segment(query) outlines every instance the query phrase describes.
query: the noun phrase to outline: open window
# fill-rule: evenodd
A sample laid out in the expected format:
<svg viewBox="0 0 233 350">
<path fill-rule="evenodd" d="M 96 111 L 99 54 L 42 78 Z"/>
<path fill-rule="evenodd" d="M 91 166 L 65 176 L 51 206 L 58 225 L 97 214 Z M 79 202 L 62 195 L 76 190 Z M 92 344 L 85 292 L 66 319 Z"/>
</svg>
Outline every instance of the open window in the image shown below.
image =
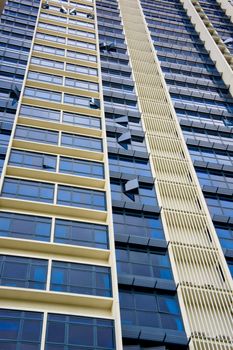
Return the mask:
<svg viewBox="0 0 233 350">
<path fill-rule="evenodd" d="M 130 144 L 131 142 L 131 135 L 130 131 L 129 131 L 122 133 L 117 139 L 118 143 L 125 143 Z"/>
<path fill-rule="evenodd" d="M 87 13 L 87 18 L 90 19 L 94 19 L 95 18 L 93 13 Z"/>
<path fill-rule="evenodd" d="M 90 108 L 95 109 L 99 109 L 100 107 L 100 100 L 93 98 L 91 98 L 89 104 Z"/>
<path fill-rule="evenodd" d="M 128 126 L 128 122 L 129 122 L 128 116 L 120 116 L 116 118 L 115 117 L 115 121 L 116 123 L 121 125 L 122 126 L 126 127 Z"/>
<path fill-rule="evenodd" d="M 127 193 L 138 194 L 139 190 L 139 185 L 138 178 L 135 178 L 126 182 L 124 188 L 124 192 Z"/>
<path fill-rule="evenodd" d="M 69 10 L 69 14 L 74 16 L 77 15 L 77 11 L 76 8 L 73 8 Z"/>
<path fill-rule="evenodd" d="M 231 37 L 224 39 L 223 38 L 223 43 L 227 46 L 232 46 L 233 44 L 233 38 L 229 38 Z"/>
<path fill-rule="evenodd" d="M 233 127 L 233 118 L 227 118 L 223 120 L 224 124 L 225 124 L 225 126 L 229 127 Z"/>
<path fill-rule="evenodd" d="M 12 98 L 13 99 L 12 104 L 12 105 L 16 104 L 19 99 L 20 95 L 20 91 L 16 85 L 15 84 L 10 92 L 10 98 Z"/>
<path fill-rule="evenodd" d="M 45 9 L 49 9 L 49 1 L 47 0 L 45 1 L 43 1 L 42 4 L 42 8 Z"/>
<path fill-rule="evenodd" d="M 100 51 L 105 52 L 103 51 L 112 52 L 116 52 L 116 47 L 114 43 L 113 42 L 109 43 L 104 42 L 100 42 L 99 46 L 100 50 Z"/>
<path fill-rule="evenodd" d="M 60 8 L 60 12 L 64 14 L 67 14 L 68 12 L 68 10 L 62 5 Z"/>
<path fill-rule="evenodd" d="M 50 158 L 52 157 L 44 156 L 43 159 L 43 163 L 42 165 L 44 169 L 55 169 L 55 163 L 54 159 Z"/>
</svg>

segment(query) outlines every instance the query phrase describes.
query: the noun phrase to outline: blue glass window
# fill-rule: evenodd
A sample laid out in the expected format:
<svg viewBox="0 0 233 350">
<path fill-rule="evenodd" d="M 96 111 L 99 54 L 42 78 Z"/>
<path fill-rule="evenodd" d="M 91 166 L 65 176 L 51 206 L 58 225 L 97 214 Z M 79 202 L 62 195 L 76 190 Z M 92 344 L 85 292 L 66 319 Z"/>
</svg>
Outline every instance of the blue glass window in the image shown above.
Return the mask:
<svg viewBox="0 0 233 350">
<path fill-rule="evenodd" d="M 131 74 L 131 72 L 121 70 L 117 69 L 113 69 L 107 68 L 102 67 L 101 70 L 102 74 L 106 74 L 115 76 L 120 77 L 118 76 L 123 77 L 125 77 L 130 78 Z M 109 97 L 108 101 L 110 102 L 112 101 Z M 124 104 L 123 100 L 120 101 Z"/>
<path fill-rule="evenodd" d="M 22 105 L 20 111 L 20 115 L 32 118 L 49 120 L 50 121 L 56 121 L 56 122 L 60 120 L 60 112 L 55 110 L 47 109 L 36 107 L 24 105 Z"/>
<path fill-rule="evenodd" d="M 104 96 L 104 100 L 105 102 L 109 102 L 113 104 L 114 105 L 119 105 L 124 106 L 130 109 L 137 109 L 137 102 L 132 100 L 130 100 L 119 98 L 114 97 Z"/>
<path fill-rule="evenodd" d="M 55 75 L 42 73 L 38 72 L 30 71 L 28 73 L 27 79 L 30 80 L 41 81 L 47 83 L 62 85 L 63 81 L 63 77 Z"/>
<path fill-rule="evenodd" d="M 4 130 L 0 130 L 1 146 L 3 146 L 7 147 L 9 142 L 10 137 L 10 133 L 9 132 Z"/>
<path fill-rule="evenodd" d="M 130 63 L 128 61 L 127 59 L 127 55 L 126 57 L 118 58 L 111 56 L 109 57 L 101 55 L 101 62 L 111 62 L 113 64 L 120 64 L 126 66 Z M 101 26 L 98 25 L 99 31 Z M 109 27 L 108 29 L 110 29 Z"/>
<path fill-rule="evenodd" d="M 68 124 L 79 125 L 83 127 L 94 128 L 101 129 L 101 119 L 99 118 L 89 116 L 85 116 L 77 114 L 74 114 L 63 112 L 63 122 Z"/>
<path fill-rule="evenodd" d="M 114 229 L 115 233 L 131 235 L 139 236 L 144 237 L 149 237 L 157 239 L 165 239 L 161 220 L 159 216 L 152 215 L 148 215 L 143 213 L 138 213 L 134 212 L 134 213 L 127 211 L 122 211 L 114 209 L 113 215 Z"/>
<path fill-rule="evenodd" d="M 92 318 L 84 317 L 53 314 L 49 314 L 48 319 L 45 350 L 71 349 L 74 348 L 82 350 L 86 349 L 89 350 L 108 350 L 115 349 L 115 345 L 114 324 L 112 320 L 108 320 L 97 318 Z"/>
<path fill-rule="evenodd" d="M 9 165 L 11 165 L 21 167 L 32 168 L 42 170 L 51 171 L 55 171 L 56 169 L 56 156 L 45 154 L 38 153 L 25 151 L 21 150 L 12 150 L 10 156 L 9 161 Z"/>
<path fill-rule="evenodd" d="M 232 160 L 232 152 L 227 151 L 223 151 L 215 149 L 211 149 L 193 146 L 188 146 L 191 157 L 193 161 L 195 160 L 208 162 L 215 163 L 223 165 L 231 165 L 231 167 L 233 163 Z"/>
<path fill-rule="evenodd" d="M 30 63 L 33 64 L 41 66 L 63 70 L 64 68 L 64 63 L 53 60 L 42 58 L 35 57 L 31 57 L 31 59 Z M 41 22 L 40 25 L 42 24 Z"/>
<path fill-rule="evenodd" d="M 42 328 L 43 314 L 38 312 L 33 312 L 14 310 L 10 310 L 0 309 L 0 348 L 6 350 L 17 350 L 15 349 L 24 350 L 40 350 Z"/>
<path fill-rule="evenodd" d="M 30 141 L 40 142 L 42 143 L 57 144 L 58 142 L 58 132 L 49 130 L 36 128 L 23 126 L 17 126 L 16 129 L 15 134 L 15 138 Z"/>
<path fill-rule="evenodd" d="M 53 31 L 58 32 L 62 32 L 66 33 L 66 28 L 62 26 L 58 26 L 51 24 L 40 22 L 39 21 L 38 26 L 39 28 L 43 28 Z M 51 6 L 51 9 L 53 9 L 53 6 Z"/>
<path fill-rule="evenodd" d="M 62 243 L 74 245 L 78 245 L 99 248 L 108 249 L 108 227 L 104 225 L 101 225 L 89 223 L 56 219 L 55 224 L 55 232 L 54 241 L 58 243 Z"/>
<path fill-rule="evenodd" d="M 123 274 L 129 274 L 161 278 L 168 279 L 172 279 L 172 273 L 170 264 L 169 259 L 167 253 L 157 252 L 145 250 L 138 250 L 126 248 L 116 248 L 117 263 L 118 273 Z"/>
<path fill-rule="evenodd" d="M 162 325 L 162 327 L 165 328 L 172 329 L 183 330 L 183 326 L 182 319 L 180 315 L 180 312 L 178 303 L 177 299 L 173 296 L 171 296 L 160 294 L 157 299 L 158 303 L 158 311 L 159 309 Z"/>
<path fill-rule="evenodd" d="M 97 83 L 86 81 L 80 80 L 69 78 L 65 78 L 65 85 L 67 86 L 76 88 L 81 89 L 93 91 L 97 92 L 98 90 L 99 92 L 99 85 Z"/>
<path fill-rule="evenodd" d="M 60 161 L 59 168 L 60 172 L 72 174 L 86 177 L 90 177 L 103 179 L 104 177 L 104 167 L 103 163 L 88 161 L 72 158 L 60 157 Z"/>
<path fill-rule="evenodd" d="M 2 192 L 2 196 L 11 198 L 15 198 L 24 199 L 32 201 L 52 203 L 54 194 L 54 185 L 46 183 L 17 179 L 6 178 L 4 182 Z"/>
<path fill-rule="evenodd" d="M 64 56 L 65 54 L 65 50 L 63 49 L 58 48 L 54 47 L 52 47 L 44 45 L 34 44 L 33 49 L 36 51 L 47 53 L 53 55 Z"/>
<path fill-rule="evenodd" d="M 97 57 L 93 55 L 86 54 L 75 51 L 73 51 L 67 50 L 67 57 L 75 58 L 76 59 L 86 61 L 97 62 Z M 77 30 L 69 28 L 68 30 L 69 32 L 74 31 L 76 32 Z M 92 33 L 88 33 L 88 35 L 92 35 Z M 70 63 L 69 66 L 72 66 Z M 86 33 L 88 32 L 84 32 L 82 33 Z M 93 75 L 97 75 L 97 73 Z M 87 66 L 86 69 L 88 69 Z M 83 23 L 85 24 L 84 21 Z M 73 69 L 68 69 L 71 70 Z M 84 74 L 86 74 L 85 72 Z M 96 72 L 96 69 L 95 70 Z"/>
<path fill-rule="evenodd" d="M 68 94 L 64 94 L 64 103 L 70 104 L 71 105 L 80 106 L 88 108 L 90 108 L 90 98 L 74 95 Z"/>
<path fill-rule="evenodd" d="M 93 68 L 91 68 L 83 66 L 71 64 L 67 63 L 66 68 L 67 71 L 77 72 L 75 73 L 90 75 L 97 76 L 98 72 L 97 69 Z M 70 52 L 69 50 L 68 53 Z"/>
<path fill-rule="evenodd" d="M 80 36 L 85 37 L 91 38 L 95 38 L 95 34 L 93 33 L 88 32 L 83 30 L 82 31 L 80 30 L 74 29 L 72 28 L 68 28 L 68 33 L 71 34 Z"/>
<path fill-rule="evenodd" d="M 65 44 L 66 40 L 64 37 L 60 37 L 47 34 L 39 32 L 36 33 L 36 38 L 47 41 L 57 42 L 58 43 Z"/>
<path fill-rule="evenodd" d="M 232 249 L 233 251 L 233 229 L 231 225 L 221 225 L 215 224 L 215 227 L 218 237 L 223 248 L 230 249 Z"/>
<path fill-rule="evenodd" d="M 143 176 L 147 176 L 151 177 L 152 175 L 150 167 L 149 160 L 130 157 L 121 156 L 113 154 L 109 154 L 109 162 L 110 170 L 113 171 L 125 173 L 139 176 L 139 175 Z"/>
<path fill-rule="evenodd" d="M 1 175 L 2 167 L 3 169 L 5 159 L 5 155 L 0 154 L 0 173 Z"/>
<path fill-rule="evenodd" d="M 4 12 L 4 14 L 8 14 L 8 15 L 21 18 L 25 20 L 25 19 L 28 20 L 32 20 L 34 23 L 36 20 L 36 16 L 32 16 L 32 15 L 19 12 L 9 10 L 5 9 Z M 14 46 L 13 44 L 12 46 Z"/>
<path fill-rule="evenodd" d="M 15 3 L 11 1 L 8 1 L 7 5 L 12 9 L 17 9 L 15 8 L 28 12 L 33 12 L 37 14 L 38 10 L 38 9 L 33 3 L 32 6 L 27 5 L 20 3 L 13 4 Z"/>
<path fill-rule="evenodd" d="M 184 329 L 181 315 L 177 298 L 178 297 L 167 294 L 161 294 L 156 292 L 150 293 L 146 293 L 137 291 L 127 291 L 121 290 L 119 296 L 120 294 L 120 302 L 122 325 L 134 325 L 150 327 L 170 329 L 174 330 L 183 331 Z"/>
<path fill-rule="evenodd" d="M 87 190 L 79 188 L 59 185 L 58 186 L 57 203 L 63 205 L 65 205 L 77 207 L 90 208 L 100 210 L 106 210 L 106 202 L 105 193 L 100 191 L 91 190 Z"/>
<path fill-rule="evenodd" d="M 139 184 L 139 187 L 137 192 L 126 192 L 125 189 L 125 185 L 126 181 L 122 181 L 117 179 L 111 179 L 111 190 L 112 198 L 113 200 L 117 200 L 129 202 L 141 203 L 141 204 L 154 206 L 158 205 L 158 202 L 157 202 L 155 190 L 153 185 L 146 184 L 142 183 Z"/>
<path fill-rule="evenodd" d="M 81 136 L 81 135 L 70 134 L 66 133 L 62 133 L 61 140 L 61 145 L 67 147 L 77 148 L 84 149 L 101 152 L 102 150 L 102 140 L 97 138 Z"/>
<path fill-rule="evenodd" d="M 56 22 L 65 22 L 65 23 L 67 22 L 67 18 L 65 17 L 63 17 L 56 15 L 48 13 L 41 13 L 40 16 L 42 18 L 47 18 L 52 20 Z"/>
<path fill-rule="evenodd" d="M 61 262 L 55 261 L 52 263 L 51 282 L 50 289 L 54 291 L 68 292 L 70 293 L 85 294 L 102 296 L 111 297 L 111 283 L 110 268 L 106 267 L 83 264 L 75 263 Z"/>
<path fill-rule="evenodd" d="M 76 19 L 69 18 L 68 21 L 68 23 L 73 24 L 80 26 L 82 26 L 86 28 L 87 27 L 91 28 L 95 28 L 95 24 L 93 23 L 84 22 Z M 86 14 L 80 12 L 78 13 L 79 17 L 81 13 L 82 14 L 84 18 L 85 16 L 86 18 Z"/>
<path fill-rule="evenodd" d="M 110 42 L 115 44 L 115 45 L 119 44 L 123 44 L 125 43 L 124 39 L 119 38 L 114 36 L 106 35 L 99 34 L 99 40 L 102 42 Z"/>
<path fill-rule="evenodd" d="M 119 142 L 119 137 L 122 135 L 119 133 L 107 131 L 107 135 L 108 145 L 111 147 L 129 150 L 134 151 L 138 151 L 147 153 L 147 150 L 145 141 L 144 137 L 131 135 L 131 138 L 126 140 L 122 142 Z M 117 122 L 117 120 L 114 121 Z"/>
<path fill-rule="evenodd" d="M 4 286 L 18 287 L 23 288 L 39 289 L 43 290 L 46 288 L 47 270 L 48 264 L 46 260 L 30 258 L 18 257 L 14 256 L 0 255 L 0 284 Z"/>
<path fill-rule="evenodd" d="M 52 219 L 38 216 L 20 214 L 14 213 L 0 212 L 0 236 L 5 237 L 23 238 L 24 239 L 43 241 L 49 241 L 50 239 L 51 224 L 51 220 Z"/>
<path fill-rule="evenodd" d="M 91 43 L 71 39 L 68 38 L 67 42 L 67 46 L 68 45 L 76 47 L 86 48 L 87 49 L 94 50 L 96 49 L 96 45 Z"/>
<path fill-rule="evenodd" d="M 212 215 L 216 214 L 217 215 L 231 216 L 232 215 L 233 205 L 232 198 L 218 195 L 211 195 L 206 193 L 205 196 L 206 201 L 209 209 Z"/>
<path fill-rule="evenodd" d="M 213 99 L 213 100 L 205 98 L 201 98 L 189 95 L 188 96 L 180 94 L 177 94 L 171 93 L 172 100 L 177 101 L 175 100 L 184 102 L 182 103 L 190 104 L 194 104 L 198 106 L 200 105 L 204 105 L 206 107 L 212 107 L 213 109 L 224 110 L 227 112 L 231 112 L 232 106 L 232 104 L 228 104 L 225 102 L 220 102 Z M 211 77 L 210 75 L 211 79 L 214 79 Z"/>
<path fill-rule="evenodd" d="M 24 91 L 24 96 L 35 99 L 34 98 L 43 100 L 47 100 L 57 102 L 61 102 L 62 96 L 61 92 L 56 92 L 48 90 L 26 87 Z"/>
</svg>

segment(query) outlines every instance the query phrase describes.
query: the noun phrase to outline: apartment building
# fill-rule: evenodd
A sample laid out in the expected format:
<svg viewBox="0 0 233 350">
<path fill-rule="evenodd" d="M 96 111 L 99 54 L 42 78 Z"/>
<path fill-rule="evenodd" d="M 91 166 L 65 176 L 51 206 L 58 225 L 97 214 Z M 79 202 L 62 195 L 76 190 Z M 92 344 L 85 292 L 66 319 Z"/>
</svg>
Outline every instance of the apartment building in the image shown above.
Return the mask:
<svg viewBox="0 0 233 350">
<path fill-rule="evenodd" d="M 1 253 L 0 286 L 0 349 L 7 350 L 187 350 L 232 350 L 233 230 L 232 208 L 233 186 L 233 132 L 233 56 L 233 5 L 225 0 L 24 0 L 7 0 L 2 6 L 0 26 L 1 35 L 0 156 L 1 171 L 0 194 L 0 231 Z"/>
</svg>

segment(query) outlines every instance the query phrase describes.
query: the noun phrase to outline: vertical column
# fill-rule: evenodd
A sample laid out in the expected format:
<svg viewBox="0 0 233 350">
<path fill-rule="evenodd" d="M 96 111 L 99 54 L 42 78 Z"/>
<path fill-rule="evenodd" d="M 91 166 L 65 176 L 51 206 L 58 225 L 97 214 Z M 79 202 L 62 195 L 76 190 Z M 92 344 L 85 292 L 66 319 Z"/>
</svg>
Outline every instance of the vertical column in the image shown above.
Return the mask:
<svg viewBox="0 0 233 350">
<path fill-rule="evenodd" d="M 190 348 L 195 349 L 230 349 L 232 345 L 232 322 L 230 312 L 232 301 L 232 281 L 215 232 L 185 144 L 160 68 L 154 49 L 147 30 L 140 4 L 138 0 L 119 0 L 122 18 L 133 72 L 149 150 L 151 163 L 156 179 L 155 183 L 159 200 L 162 210 L 161 214 L 163 219 L 167 239 L 170 243 L 169 250 L 176 282 L 179 284 L 178 293 L 187 334 L 191 336 Z"/>
<path fill-rule="evenodd" d="M 1 280 L 0 295 L 2 308 L 39 312 L 45 314 L 41 344 L 41 350 L 50 342 L 56 342 L 58 347 L 72 345 L 108 349 L 122 349 L 114 241 L 113 234 L 107 150 L 99 57 L 95 1 L 69 1 L 62 3 L 55 1 L 41 1 L 28 65 L 4 168 L 1 185 L 0 214 L 9 224 L 8 228 L 0 235 L 1 251 L 7 261 L 12 259 L 14 265 L 21 258 L 27 266 L 37 263 L 44 266 L 44 280 L 42 284 L 26 280 L 42 277 L 36 274 L 24 277 L 24 282 L 18 283 L 17 269 L 12 283 Z M 78 327 L 79 321 L 89 325 L 89 330 L 83 325 L 83 334 L 77 333 L 76 338 L 71 330 L 67 330 L 68 338 L 51 340 L 55 335 L 50 338 L 48 325 L 58 321 L 59 316 L 64 327 Z M 25 226 L 21 229 L 17 222 Z"/>
<path fill-rule="evenodd" d="M 184 330 L 177 297 L 175 284 L 168 255 L 167 244 L 164 234 L 157 197 L 142 125 L 134 83 L 127 50 L 119 8 L 117 0 L 106 1 L 102 0 L 97 2 L 97 10 L 101 58 L 101 64 L 104 93 L 106 127 L 107 131 L 112 202 L 113 210 L 114 235 L 116 248 L 123 342 L 124 350 L 131 349 L 132 345 L 137 348 L 144 348 L 144 344 L 150 342 L 150 346 L 165 346 L 170 349 L 175 345 L 184 348 L 188 343 L 188 339 Z"/>
</svg>

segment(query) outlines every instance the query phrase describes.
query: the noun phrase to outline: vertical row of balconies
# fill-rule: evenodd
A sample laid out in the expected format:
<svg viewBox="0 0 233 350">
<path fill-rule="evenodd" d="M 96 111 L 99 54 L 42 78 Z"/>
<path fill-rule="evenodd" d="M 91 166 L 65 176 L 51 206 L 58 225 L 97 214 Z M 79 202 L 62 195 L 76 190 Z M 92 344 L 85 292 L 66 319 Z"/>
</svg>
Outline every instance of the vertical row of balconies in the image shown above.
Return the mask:
<svg viewBox="0 0 233 350">
<path fill-rule="evenodd" d="M 40 348 L 44 349 L 49 342 L 47 318 L 57 313 L 65 317 L 88 318 L 93 322 L 111 325 L 112 329 L 108 335 L 101 336 L 102 340 L 95 338 L 94 343 L 85 333 L 80 343 L 81 333 L 74 342 L 77 346 L 88 344 L 94 348 L 107 347 L 121 349 L 121 337 L 113 235 L 112 230 L 111 205 L 109 189 L 107 151 L 102 96 L 95 3 L 91 1 L 67 1 L 61 4 L 55 1 L 41 1 L 37 23 L 23 87 L 3 174 L 0 202 L 1 206 L 1 214 L 25 219 L 25 231 L 28 218 L 48 221 L 50 229 L 47 238 L 35 238 L 32 231 L 19 233 L 20 228 L 16 228 L 14 234 L 8 229 L 0 238 L 5 264 L 13 257 L 39 260 L 47 266 L 45 274 L 45 283 L 41 285 L 29 281 L 21 284 L 17 281 L 17 267 L 13 283 L 1 281 L 0 293 L 2 307 L 11 309 L 43 313 L 43 329 Z M 63 288 L 53 286 L 55 264 L 70 272 L 70 277 L 62 282 L 71 286 Z M 60 240 L 57 235 L 58 220 L 64 223 L 63 229 L 70 227 L 77 240 L 70 236 Z M 107 273 L 101 282 L 94 282 L 94 273 Z M 98 283 L 103 283 L 108 290 L 107 294 L 99 290 Z M 105 339 L 112 339 L 109 343 L 104 345 Z M 81 287 L 71 287 L 72 283 Z M 93 288 L 86 287 L 93 283 Z M 41 231 L 43 237 L 43 227 Z"/>
</svg>

